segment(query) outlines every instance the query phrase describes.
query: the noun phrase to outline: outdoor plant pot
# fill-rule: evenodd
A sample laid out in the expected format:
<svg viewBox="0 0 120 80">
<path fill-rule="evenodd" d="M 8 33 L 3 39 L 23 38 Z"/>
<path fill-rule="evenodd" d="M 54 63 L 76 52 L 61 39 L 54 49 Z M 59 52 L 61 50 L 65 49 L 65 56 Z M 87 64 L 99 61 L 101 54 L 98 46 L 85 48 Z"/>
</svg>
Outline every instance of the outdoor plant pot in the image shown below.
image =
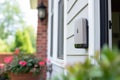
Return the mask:
<svg viewBox="0 0 120 80">
<path fill-rule="evenodd" d="M 10 80 L 40 80 L 40 75 L 33 75 L 33 73 L 20 74 L 9 73 Z"/>
<path fill-rule="evenodd" d="M 18 51 L 20 50 L 16 50 L 13 56 L 9 56 L 4 58 L 5 67 L 6 69 L 6 73 L 7 71 L 10 78 L 10 80 L 40 80 L 40 78 L 42 74 L 41 75 L 43 68 L 44 70 L 45 65 L 45 61 L 40 58 L 36 57 L 36 55 L 32 55 L 20 52 Z"/>
</svg>

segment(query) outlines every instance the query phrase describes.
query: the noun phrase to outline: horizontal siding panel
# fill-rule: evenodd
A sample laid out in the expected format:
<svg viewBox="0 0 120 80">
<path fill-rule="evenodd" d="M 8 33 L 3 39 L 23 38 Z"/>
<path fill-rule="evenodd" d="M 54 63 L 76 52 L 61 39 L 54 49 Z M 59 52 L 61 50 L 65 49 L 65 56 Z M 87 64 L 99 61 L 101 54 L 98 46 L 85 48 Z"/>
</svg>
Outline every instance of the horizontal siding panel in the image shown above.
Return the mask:
<svg viewBox="0 0 120 80">
<path fill-rule="evenodd" d="M 88 0 L 78 0 L 76 4 L 75 4 L 70 12 L 69 14 L 68 12 L 67 20 L 67 24 L 69 24 L 73 18 L 85 8 L 88 4 Z"/>
<path fill-rule="evenodd" d="M 60 71 L 62 73 L 64 70 L 64 68 L 57 65 L 53 63 L 53 66 L 52 66 L 55 72 L 59 73 Z"/>
<path fill-rule="evenodd" d="M 76 17 L 71 23 L 67 25 L 67 39 L 71 38 L 74 34 L 74 30 L 75 24 L 74 24 L 76 19 L 83 17 L 84 18 L 88 18 L 88 7 L 86 7 L 83 11 L 76 16 Z"/>
<path fill-rule="evenodd" d="M 60 79 L 58 80 L 62 80 L 60 74 L 63 74 L 64 72 L 64 68 L 61 67 L 56 65 L 57 64 L 53 64 L 52 67 L 53 71 L 52 69 L 52 75 L 51 75 L 53 79 L 56 75 L 58 78 Z"/>
<path fill-rule="evenodd" d="M 72 54 L 77 55 L 81 55 L 86 54 L 87 56 L 87 50 L 85 49 L 79 48 L 75 48 L 74 45 L 74 36 L 69 39 L 67 39 L 67 54 L 71 55 L 69 54 L 74 55 Z"/>
<path fill-rule="evenodd" d="M 69 12 L 71 10 L 74 5 L 78 0 L 70 0 L 68 1 L 67 2 L 67 12 Z"/>
<path fill-rule="evenodd" d="M 85 59 L 89 57 L 87 56 L 67 56 L 67 64 L 71 64 L 70 65 L 80 62 L 85 62 Z"/>
</svg>

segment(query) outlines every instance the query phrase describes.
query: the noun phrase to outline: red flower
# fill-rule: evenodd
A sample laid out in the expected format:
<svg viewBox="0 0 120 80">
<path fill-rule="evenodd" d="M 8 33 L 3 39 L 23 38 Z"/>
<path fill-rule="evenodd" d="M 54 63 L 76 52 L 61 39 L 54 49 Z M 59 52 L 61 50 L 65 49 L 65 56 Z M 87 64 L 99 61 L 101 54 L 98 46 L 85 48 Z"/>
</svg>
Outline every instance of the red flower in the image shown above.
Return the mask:
<svg viewBox="0 0 120 80">
<path fill-rule="evenodd" d="M 4 60 L 4 62 L 8 64 L 12 62 L 13 58 L 13 56 L 8 56 L 10 57 L 5 57 Z"/>
<path fill-rule="evenodd" d="M 40 61 L 39 64 L 40 66 L 44 66 L 45 64 L 45 62 L 44 61 Z"/>
<path fill-rule="evenodd" d="M 17 56 L 18 55 L 20 51 L 19 48 L 16 48 L 14 52 Z"/>
<path fill-rule="evenodd" d="M 18 63 L 22 66 L 24 66 L 28 63 L 25 61 L 21 61 Z"/>
<path fill-rule="evenodd" d="M 3 63 L 0 63 L 0 69 L 3 69 L 5 67 Z"/>
</svg>

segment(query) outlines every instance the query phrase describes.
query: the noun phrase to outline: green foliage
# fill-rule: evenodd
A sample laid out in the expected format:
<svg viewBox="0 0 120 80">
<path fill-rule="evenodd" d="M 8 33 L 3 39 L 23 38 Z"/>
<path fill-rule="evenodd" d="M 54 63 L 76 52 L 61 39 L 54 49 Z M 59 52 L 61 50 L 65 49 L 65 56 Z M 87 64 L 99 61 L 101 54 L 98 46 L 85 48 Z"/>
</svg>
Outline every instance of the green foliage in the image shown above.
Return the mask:
<svg viewBox="0 0 120 80">
<path fill-rule="evenodd" d="M 9 77 L 7 73 L 6 72 L 2 72 L 4 73 L 0 74 L 0 80 L 9 80 Z"/>
<path fill-rule="evenodd" d="M 0 48 L 0 52 L 4 52 L 7 51 L 5 52 L 9 51 L 9 47 L 8 49 L 9 45 L 6 44 L 5 41 L 4 41 L 0 39 L 0 45 L 2 45 Z"/>
<path fill-rule="evenodd" d="M 36 38 L 35 34 L 36 35 L 33 28 L 31 26 L 27 26 L 25 23 L 23 16 L 23 13 L 21 11 L 17 0 L 4 0 L 3 3 L 0 3 L 0 43 L 2 47 L 0 50 L 0 52 L 12 52 L 15 48 L 19 48 L 23 51 L 27 53 L 31 53 L 36 52 Z M 12 38 L 9 37 L 13 36 L 12 37 Z"/>
<path fill-rule="evenodd" d="M 14 34 L 16 30 L 16 25 L 23 25 L 24 21 L 23 21 L 21 12 L 19 7 L 19 3 L 18 5 L 17 0 L 4 0 L 4 2 L 2 3 L 0 3 L 0 10 L 1 8 L 0 13 L 1 17 L 0 18 L 1 18 L 0 21 L 0 35 L 1 33 L 0 38 L 2 39 L 6 39 L 9 37 L 7 36 L 13 35 L 14 35 Z"/>
<path fill-rule="evenodd" d="M 34 32 L 33 31 L 29 32 L 28 33 L 30 27 L 31 30 L 30 26 L 28 29 L 28 27 L 26 28 L 23 30 L 22 31 L 20 30 L 17 31 L 15 36 L 15 40 L 14 47 L 12 49 L 18 48 L 22 51 L 27 53 L 31 53 L 35 52 L 35 48 L 34 45 L 36 45 L 32 42 L 35 42 L 36 39 L 34 35 L 36 34 L 30 34 Z M 32 45 L 32 43 L 33 43 L 33 44 Z"/>
<path fill-rule="evenodd" d="M 36 52 L 36 40 L 37 34 L 35 32 L 34 28 L 32 26 L 28 26 L 23 29 L 26 30 L 26 32 L 28 32 L 30 39 L 31 44 L 34 49 L 34 52 Z"/>
<path fill-rule="evenodd" d="M 97 62 L 96 66 L 95 64 L 91 64 L 91 61 L 89 59 L 85 59 L 87 60 L 83 63 L 78 63 L 74 65 L 70 66 L 67 67 L 68 71 L 68 74 L 63 76 L 64 79 L 62 80 L 120 80 L 120 55 L 118 50 L 116 49 L 112 50 L 107 47 L 104 47 L 103 50 L 102 50 L 100 55 L 101 55 L 100 59 L 97 59 L 98 58 L 98 54 L 96 52 L 97 58 L 95 56 L 94 59 L 96 59 L 96 64 Z M 58 78 L 57 80 L 59 80 Z"/>
</svg>

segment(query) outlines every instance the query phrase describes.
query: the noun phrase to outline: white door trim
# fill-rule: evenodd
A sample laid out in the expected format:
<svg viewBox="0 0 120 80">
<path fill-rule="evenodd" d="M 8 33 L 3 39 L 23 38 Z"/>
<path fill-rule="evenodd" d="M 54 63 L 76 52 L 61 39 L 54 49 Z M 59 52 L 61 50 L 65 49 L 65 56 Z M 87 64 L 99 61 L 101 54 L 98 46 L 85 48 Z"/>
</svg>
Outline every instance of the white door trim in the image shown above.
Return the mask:
<svg viewBox="0 0 120 80">
<path fill-rule="evenodd" d="M 108 22 L 109 20 L 108 26 L 111 27 L 110 29 L 109 27 L 109 48 L 112 48 L 112 25 L 111 26 L 112 21 L 112 17 L 111 4 L 111 0 L 108 0 Z"/>
</svg>

